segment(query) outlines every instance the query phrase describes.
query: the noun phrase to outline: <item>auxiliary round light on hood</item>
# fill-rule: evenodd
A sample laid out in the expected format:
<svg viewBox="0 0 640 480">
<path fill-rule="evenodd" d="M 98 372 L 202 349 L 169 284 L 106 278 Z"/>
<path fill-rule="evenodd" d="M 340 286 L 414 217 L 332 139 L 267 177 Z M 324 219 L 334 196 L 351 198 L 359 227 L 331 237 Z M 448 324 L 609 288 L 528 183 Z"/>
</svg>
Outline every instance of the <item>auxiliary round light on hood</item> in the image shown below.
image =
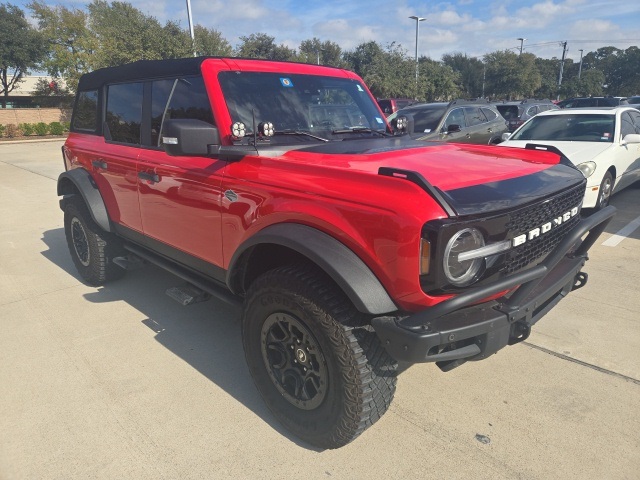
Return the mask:
<svg viewBox="0 0 640 480">
<path fill-rule="evenodd" d="M 245 136 L 246 134 L 246 127 L 244 123 L 240 122 L 235 122 L 231 127 L 231 133 L 234 140 L 239 140 Z"/>
<path fill-rule="evenodd" d="M 269 122 L 261 122 L 258 126 L 258 132 L 261 136 L 270 137 L 274 135 L 274 127 L 273 123 Z"/>
</svg>

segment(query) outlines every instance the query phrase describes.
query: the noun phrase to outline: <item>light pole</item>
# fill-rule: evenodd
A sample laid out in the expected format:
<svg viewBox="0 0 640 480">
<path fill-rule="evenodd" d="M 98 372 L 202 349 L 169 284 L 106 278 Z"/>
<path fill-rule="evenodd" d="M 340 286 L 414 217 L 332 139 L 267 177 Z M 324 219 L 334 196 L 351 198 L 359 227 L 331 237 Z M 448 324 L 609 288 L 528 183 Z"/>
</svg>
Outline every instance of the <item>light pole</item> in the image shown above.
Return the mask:
<svg viewBox="0 0 640 480">
<path fill-rule="evenodd" d="M 189 30 L 192 43 L 193 52 L 194 54 L 194 58 L 196 55 L 195 46 L 194 31 L 192 17 L 191 8 L 191 4 L 190 0 L 186 0 L 187 6 L 188 16 Z"/>
<path fill-rule="evenodd" d="M 418 81 L 418 76 L 419 70 L 418 72 L 419 67 L 418 60 L 418 49 L 419 27 L 419 22 L 426 20 L 426 18 L 424 18 L 416 16 L 411 16 L 408 18 L 416 20 L 416 34 L 415 53 L 416 71 L 415 75 L 416 89 L 416 93 L 417 95 Z"/>
<path fill-rule="evenodd" d="M 516 39 L 520 41 L 520 55 L 522 55 L 523 49 L 523 44 L 526 39 L 527 38 L 518 38 Z"/>
<path fill-rule="evenodd" d="M 580 61 L 579 65 L 578 80 L 580 80 L 581 76 L 582 65 L 583 55 L 583 49 L 580 49 Z"/>
</svg>

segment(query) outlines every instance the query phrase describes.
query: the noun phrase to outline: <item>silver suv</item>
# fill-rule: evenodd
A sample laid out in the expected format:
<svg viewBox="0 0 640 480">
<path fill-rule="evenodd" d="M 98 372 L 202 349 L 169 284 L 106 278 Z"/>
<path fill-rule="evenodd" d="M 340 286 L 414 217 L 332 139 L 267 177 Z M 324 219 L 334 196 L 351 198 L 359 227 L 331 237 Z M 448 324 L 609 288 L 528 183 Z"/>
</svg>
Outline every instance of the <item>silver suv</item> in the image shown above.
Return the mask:
<svg viewBox="0 0 640 480">
<path fill-rule="evenodd" d="M 526 100 L 511 102 L 505 102 L 500 104 L 496 104 L 497 109 L 506 120 L 509 133 L 514 131 L 530 118 L 544 111 L 560 109 L 559 107 L 549 100 L 524 99 Z"/>
</svg>

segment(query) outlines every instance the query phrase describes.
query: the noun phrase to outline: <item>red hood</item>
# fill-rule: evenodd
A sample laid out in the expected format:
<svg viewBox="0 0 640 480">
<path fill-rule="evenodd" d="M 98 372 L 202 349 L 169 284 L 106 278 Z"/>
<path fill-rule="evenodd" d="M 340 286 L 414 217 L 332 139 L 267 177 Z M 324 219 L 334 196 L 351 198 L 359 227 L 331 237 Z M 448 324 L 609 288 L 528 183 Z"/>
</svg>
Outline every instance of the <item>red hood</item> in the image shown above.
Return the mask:
<svg viewBox="0 0 640 480">
<path fill-rule="evenodd" d="M 374 141 L 364 140 L 337 142 L 306 149 L 289 151 L 286 155 L 304 163 L 366 172 L 377 174 L 380 167 L 388 167 L 420 173 L 428 182 L 444 191 L 510 179 L 540 172 L 559 162 L 559 157 L 555 153 L 517 149 L 499 148 L 493 146 L 453 144 L 429 144 L 413 142 L 402 142 L 397 139 L 384 140 L 380 139 Z"/>
</svg>

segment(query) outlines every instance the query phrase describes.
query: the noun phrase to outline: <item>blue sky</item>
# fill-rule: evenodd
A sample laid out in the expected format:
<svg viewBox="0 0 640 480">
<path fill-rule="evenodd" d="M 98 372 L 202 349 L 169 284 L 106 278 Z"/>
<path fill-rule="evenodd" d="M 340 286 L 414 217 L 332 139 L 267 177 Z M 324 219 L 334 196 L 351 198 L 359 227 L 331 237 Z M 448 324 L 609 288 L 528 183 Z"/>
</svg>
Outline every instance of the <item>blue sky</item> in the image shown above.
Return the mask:
<svg viewBox="0 0 640 480">
<path fill-rule="evenodd" d="M 418 48 L 420 54 L 439 60 L 444 53 L 462 52 L 470 56 L 480 56 L 491 51 L 507 49 L 519 50 L 519 37 L 525 38 L 523 50 L 545 58 L 560 57 L 562 53 L 561 41 L 568 41 L 568 58 L 579 59 L 581 48 L 585 53 L 610 45 L 622 48 L 640 44 L 640 0 L 544 0 L 540 1 L 506 0 L 489 1 L 461 0 L 448 2 L 397 0 L 322 0 L 318 1 L 284 0 L 280 1 L 260 0 L 191 0 L 194 23 L 219 30 L 234 47 L 239 43 L 239 37 L 257 33 L 265 33 L 275 38 L 276 43 L 296 48 L 302 40 L 314 38 L 336 42 L 346 51 L 363 42 L 374 40 L 383 45 L 393 42 L 400 43 L 412 57 L 415 51 L 416 21 L 407 17 L 414 15 L 426 18 L 420 25 Z M 135 7 L 161 21 L 175 20 L 188 29 L 186 0 L 129 0 Z M 81 8 L 90 2 L 80 0 L 45 1 L 49 4 Z M 28 0 L 3 0 L 26 10 Z"/>
</svg>

